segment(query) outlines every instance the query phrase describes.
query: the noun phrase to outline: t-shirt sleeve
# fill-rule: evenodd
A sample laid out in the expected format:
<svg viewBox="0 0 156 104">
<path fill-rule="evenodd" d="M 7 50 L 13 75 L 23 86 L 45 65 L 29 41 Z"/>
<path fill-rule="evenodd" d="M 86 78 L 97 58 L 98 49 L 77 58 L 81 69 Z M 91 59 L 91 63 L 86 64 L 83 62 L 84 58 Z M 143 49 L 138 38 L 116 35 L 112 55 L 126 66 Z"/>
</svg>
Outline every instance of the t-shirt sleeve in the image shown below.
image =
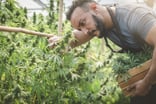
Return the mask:
<svg viewBox="0 0 156 104">
<path fill-rule="evenodd" d="M 130 32 L 130 33 L 140 35 L 141 37 L 141 38 L 145 39 L 149 31 L 152 27 L 155 23 L 156 25 L 156 17 L 155 13 L 150 10 L 152 9 L 144 8 L 138 7 L 140 8 L 136 8 L 135 11 L 134 9 L 132 13 L 130 13 L 128 21 L 128 25 Z"/>
</svg>

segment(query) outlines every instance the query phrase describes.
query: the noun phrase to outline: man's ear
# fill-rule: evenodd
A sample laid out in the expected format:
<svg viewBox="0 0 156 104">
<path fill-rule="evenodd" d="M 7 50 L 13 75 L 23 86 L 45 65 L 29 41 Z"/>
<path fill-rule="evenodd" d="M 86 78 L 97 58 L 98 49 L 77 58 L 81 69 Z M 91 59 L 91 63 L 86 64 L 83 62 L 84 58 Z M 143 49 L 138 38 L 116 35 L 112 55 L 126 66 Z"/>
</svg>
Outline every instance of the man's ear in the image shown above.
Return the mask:
<svg viewBox="0 0 156 104">
<path fill-rule="evenodd" d="M 94 12 L 97 8 L 97 4 L 95 3 L 92 3 L 91 2 L 90 7 Z"/>
</svg>

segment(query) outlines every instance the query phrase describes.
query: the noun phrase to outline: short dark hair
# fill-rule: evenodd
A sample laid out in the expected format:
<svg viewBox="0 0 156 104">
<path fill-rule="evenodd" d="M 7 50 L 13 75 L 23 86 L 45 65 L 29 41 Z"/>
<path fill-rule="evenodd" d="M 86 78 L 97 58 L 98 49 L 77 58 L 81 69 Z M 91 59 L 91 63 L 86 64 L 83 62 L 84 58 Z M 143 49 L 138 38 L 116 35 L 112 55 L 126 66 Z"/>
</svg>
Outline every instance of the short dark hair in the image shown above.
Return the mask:
<svg viewBox="0 0 156 104">
<path fill-rule="evenodd" d="M 72 3 L 72 4 L 68 10 L 66 14 L 66 17 L 69 21 L 71 18 L 71 16 L 73 12 L 75 9 L 75 8 L 79 7 L 83 8 L 84 11 L 89 11 L 89 9 L 87 5 L 88 5 L 88 3 L 92 2 L 96 2 L 93 0 L 74 0 Z"/>
</svg>

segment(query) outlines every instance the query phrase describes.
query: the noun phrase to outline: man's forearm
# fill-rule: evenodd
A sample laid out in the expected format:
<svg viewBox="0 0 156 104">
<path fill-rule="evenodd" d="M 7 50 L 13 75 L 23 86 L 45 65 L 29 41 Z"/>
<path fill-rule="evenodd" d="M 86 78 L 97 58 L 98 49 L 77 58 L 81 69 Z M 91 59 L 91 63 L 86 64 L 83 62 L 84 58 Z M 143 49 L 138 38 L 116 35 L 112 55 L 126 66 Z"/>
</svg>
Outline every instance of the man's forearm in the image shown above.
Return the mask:
<svg viewBox="0 0 156 104">
<path fill-rule="evenodd" d="M 148 72 L 144 78 L 144 79 L 147 83 L 152 84 L 156 82 L 156 47 L 153 52 L 152 63 Z"/>
</svg>

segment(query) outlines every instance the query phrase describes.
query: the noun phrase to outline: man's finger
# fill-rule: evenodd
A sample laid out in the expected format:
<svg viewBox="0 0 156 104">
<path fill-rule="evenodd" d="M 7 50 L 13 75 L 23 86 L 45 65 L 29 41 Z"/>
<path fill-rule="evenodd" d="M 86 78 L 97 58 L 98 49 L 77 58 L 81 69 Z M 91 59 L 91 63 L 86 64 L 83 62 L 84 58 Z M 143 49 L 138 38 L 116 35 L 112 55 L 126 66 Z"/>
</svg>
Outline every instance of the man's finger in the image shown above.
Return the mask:
<svg viewBox="0 0 156 104">
<path fill-rule="evenodd" d="M 54 48 L 55 45 L 56 47 L 57 43 L 54 42 L 47 45 L 49 46 L 47 47 Z"/>
<path fill-rule="evenodd" d="M 136 91 L 135 90 L 131 92 L 131 96 L 133 97 L 136 96 Z"/>
<path fill-rule="evenodd" d="M 56 42 L 61 38 L 57 37 L 52 37 L 48 39 L 49 44 L 51 42 Z"/>
<path fill-rule="evenodd" d="M 130 91 L 135 89 L 135 84 L 131 84 L 133 85 L 129 85 L 127 89 L 127 91 Z"/>
</svg>

